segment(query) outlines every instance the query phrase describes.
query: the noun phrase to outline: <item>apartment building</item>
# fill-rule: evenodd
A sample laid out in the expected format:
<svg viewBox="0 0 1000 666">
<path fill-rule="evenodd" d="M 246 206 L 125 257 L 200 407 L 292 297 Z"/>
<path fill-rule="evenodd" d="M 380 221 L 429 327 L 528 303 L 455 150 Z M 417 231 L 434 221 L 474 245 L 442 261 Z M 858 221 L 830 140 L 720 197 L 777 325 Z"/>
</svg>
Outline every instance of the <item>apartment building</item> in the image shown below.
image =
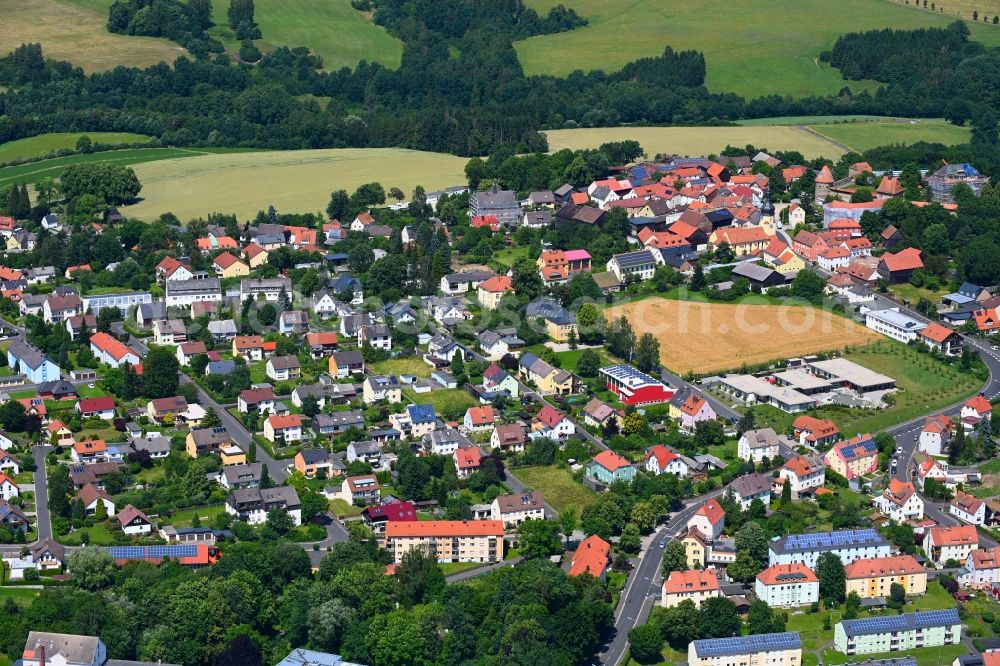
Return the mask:
<svg viewBox="0 0 1000 666">
<path fill-rule="evenodd" d="M 815 573 L 805 565 L 801 563 L 772 565 L 758 574 L 755 581 L 755 593 L 757 598 L 764 601 L 771 607 L 792 607 L 810 604 L 819 600 L 819 580 Z"/>
<path fill-rule="evenodd" d="M 877 557 L 887 557 L 890 553 L 890 543 L 875 530 L 869 528 L 826 532 L 785 535 L 769 542 L 769 566 L 799 562 L 814 570 L 819 556 L 825 552 L 832 552 L 838 555 L 845 565 L 856 560 Z"/>
<path fill-rule="evenodd" d="M 964 562 L 972 551 L 979 548 L 979 538 L 975 525 L 962 525 L 964 526 L 945 527 L 939 526 L 928 529 L 924 537 L 923 546 L 925 554 L 931 562 L 940 566 L 945 566 L 950 559 L 956 562 Z"/>
<path fill-rule="evenodd" d="M 781 633 L 761 634 L 724 638 L 695 640 L 688 646 L 688 666 L 761 666 L 800 666 L 802 662 L 802 642 L 798 632 L 783 632 Z"/>
<path fill-rule="evenodd" d="M 672 571 L 662 585 L 661 604 L 665 607 L 673 607 L 685 600 L 691 600 L 698 608 L 705 599 L 721 596 L 721 591 L 715 568 L 703 570 Z"/>
<path fill-rule="evenodd" d="M 437 561 L 442 563 L 465 562 L 493 563 L 502 560 L 504 555 L 504 526 L 501 521 L 491 520 L 467 521 L 446 521 L 389 522 L 386 527 L 385 545 L 397 563 L 402 561 L 403 556 L 412 549 L 419 548 L 436 555 Z"/>
<path fill-rule="evenodd" d="M 870 618 L 840 621 L 835 628 L 834 645 L 838 652 L 849 655 L 877 654 L 957 644 L 961 641 L 962 625 L 956 607 L 944 610 L 916 612 L 892 616 L 879 616 Z"/>
<path fill-rule="evenodd" d="M 901 555 L 855 560 L 845 566 L 846 593 L 856 592 L 862 599 L 881 597 L 889 599 L 892 584 L 898 584 L 902 586 L 907 595 L 922 595 L 926 593 L 927 581 L 927 571 L 913 556 L 905 554 Z"/>
</svg>

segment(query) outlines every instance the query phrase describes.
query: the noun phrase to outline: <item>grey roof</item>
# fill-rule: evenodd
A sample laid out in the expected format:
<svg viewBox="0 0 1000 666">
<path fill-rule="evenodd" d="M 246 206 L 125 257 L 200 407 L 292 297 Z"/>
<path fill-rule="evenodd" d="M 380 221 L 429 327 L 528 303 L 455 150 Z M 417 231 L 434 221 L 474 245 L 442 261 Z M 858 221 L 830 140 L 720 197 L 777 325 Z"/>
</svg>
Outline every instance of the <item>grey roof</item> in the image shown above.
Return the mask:
<svg viewBox="0 0 1000 666">
<path fill-rule="evenodd" d="M 540 509 L 544 510 L 544 501 L 542 495 L 537 492 L 526 492 L 500 496 L 499 495 L 496 499 L 501 514 L 513 513 L 521 511 Z"/>
<path fill-rule="evenodd" d="M 98 637 L 57 633 L 30 631 L 25 646 L 25 651 L 35 651 L 40 647 L 44 647 L 46 660 L 50 661 L 57 655 L 62 655 L 68 663 L 93 663 L 97 657 L 99 642 Z"/>
<path fill-rule="evenodd" d="M 147 451 L 152 454 L 157 453 L 169 452 L 171 449 L 171 441 L 169 437 L 163 436 L 148 437 L 133 439 L 130 443 L 131 448 L 137 451 Z"/>
<path fill-rule="evenodd" d="M 766 492 L 770 492 L 772 478 L 759 473 L 752 473 L 737 478 L 732 481 L 729 486 L 730 490 L 738 494 L 742 499 Z"/>
<path fill-rule="evenodd" d="M 207 374 L 225 375 L 230 374 L 235 370 L 236 366 L 235 361 L 229 360 L 221 360 L 217 361 L 210 361 L 206 367 Z"/>
<path fill-rule="evenodd" d="M 234 320 L 230 319 L 226 319 L 224 320 L 215 320 L 208 322 L 208 330 L 215 335 L 236 334 L 237 328 Z"/>
<path fill-rule="evenodd" d="M 880 616 L 868 618 L 841 621 L 842 627 L 847 636 L 859 636 L 912 631 L 912 630 L 955 625 L 961 625 L 961 620 L 955 607 L 943 610 L 915 612 L 892 616 Z"/>
<path fill-rule="evenodd" d="M 314 423 L 319 426 L 323 427 L 336 426 L 347 426 L 359 424 L 363 428 L 365 423 L 364 415 L 358 410 L 348 410 L 339 412 L 325 413 L 319 413 L 314 418 Z"/>
<path fill-rule="evenodd" d="M 306 464 L 313 464 L 324 463 L 328 461 L 330 457 L 329 451 L 322 448 L 311 448 L 307 449 L 302 449 L 299 453 Z"/>
<path fill-rule="evenodd" d="M 732 275 L 746 278 L 751 281 L 756 282 L 762 282 L 776 275 L 776 271 L 769 268 L 764 267 L 752 262 L 743 262 L 736 266 L 732 271 Z"/>
<path fill-rule="evenodd" d="M 138 307 L 143 319 L 166 319 L 167 315 L 167 309 L 165 301 L 156 301 L 151 303 L 140 303 Z"/>
<path fill-rule="evenodd" d="M 241 280 L 240 289 L 241 293 L 276 290 L 283 290 L 291 293 L 292 285 L 290 278 L 279 277 L 277 278 L 247 279 Z"/>
<path fill-rule="evenodd" d="M 168 281 L 166 287 L 168 295 L 192 294 L 205 293 L 219 293 L 221 290 L 221 281 L 217 278 L 199 278 L 201 279 L 177 280 Z"/>
<path fill-rule="evenodd" d="M 874 546 L 889 545 L 885 538 L 875 530 L 869 529 L 840 530 L 829 532 L 822 532 L 784 535 L 769 542 L 769 549 L 777 554 L 834 550 L 859 546 Z"/>
<path fill-rule="evenodd" d="M 743 436 L 747 439 L 748 444 L 751 449 L 758 448 L 762 448 L 780 445 L 780 440 L 777 434 L 773 428 L 762 428 L 755 430 L 749 430 L 745 432 Z"/>
<path fill-rule="evenodd" d="M 459 283 L 464 282 L 483 282 L 496 274 L 491 270 L 475 269 L 449 274 L 445 276 L 446 281 L 450 283 L 455 282 Z"/>
<path fill-rule="evenodd" d="M 355 455 L 364 455 L 362 456 L 381 454 L 382 452 L 382 448 L 380 444 L 373 440 L 353 442 L 348 445 L 348 449 L 354 452 Z"/>
<path fill-rule="evenodd" d="M 236 485 L 242 483 L 255 482 L 259 482 L 262 476 L 264 464 L 257 462 L 234 465 L 230 465 L 223 468 L 222 472 L 226 480 L 228 485 Z"/>
<path fill-rule="evenodd" d="M 630 252 L 614 255 L 614 259 L 620 268 L 628 268 L 651 265 L 656 263 L 652 253 L 648 250 L 638 250 L 640 251 Z"/>
<path fill-rule="evenodd" d="M 473 193 L 479 207 L 519 207 L 514 191 L 491 189 L 493 190 Z"/>
<path fill-rule="evenodd" d="M 299 368 L 300 364 L 298 358 L 295 356 L 290 355 L 286 356 L 274 356 L 268 361 L 273 369 L 278 370 L 285 370 Z"/>
<path fill-rule="evenodd" d="M 691 648 L 699 658 L 739 655 L 765 651 L 798 649 L 803 646 L 798 632 L 781 632 L 783 633 L 761 634 L 734 637 L 696 640 L 691 643 Z"/>
<path fill-rule="evenodd" d="M 447 445 L 457 443 L 459 447 L 471 446 L 472 442 L 466 436 L 454 429 L 449 427 L 445 427 L 433 431 L 424 435 L 423 439 L 426 444 Z"/>
<path fill-rule="evenodd" d="M 391 375 L 369 375 L 366 380 L 373 388 L 385 390 L 395 388 L 399 388 L 399 382 L 397 376 L 389 374 Z"/>
<path fill-rule="evenodd" d="M 551 191 L 537 191 L 531 193 L 527 200 L 533 204 L 552 204 L 555 200 L 555 194 Z"/>
<path fill-rule="evenodd" d="M 359 365 L 364 363 L 363 353 L 359 351 L 339 351 L 334 353 L 330 356 L 334 359 L 338 366 L 346 366 Z"/>
<path fill-rule="evenodd" d="M 41 351 L 29 345 L 19 338 L 15 338 L 8 347 L 8 354 L 12 354 L 15 358 L 24 363 L 29 367 L 33 369 L 39 368 L 45 362 L 45 356 Z"/>
<path fill-rule="evenodd" d="M 226 444 L 233 440 L 225 427 L 216 427 L 214 428 L 203 428 L 192 430 L 190 434 L 195 442 L 199 446 L 209 446 Z"/>
<path fill-rule="evenodd" d="M 269 505 L 282 503 L 288 508 L 296 508 L 300 506 L 299 498 L 294 488 L 287 486 L 268 488 L 269 489 L 252 488 L 234 489 L 229 496 L 233 502 L 240 504 L 255 504 L 263 503 Z"/>
<path fill-rule="evenodd" d="M 301 648 L 298 648 L 293 650 L 281 661 L 275 666 L 360 666 L 362 665 L 346 661 L 339 655 L 314 651 Z"/>
</svg>

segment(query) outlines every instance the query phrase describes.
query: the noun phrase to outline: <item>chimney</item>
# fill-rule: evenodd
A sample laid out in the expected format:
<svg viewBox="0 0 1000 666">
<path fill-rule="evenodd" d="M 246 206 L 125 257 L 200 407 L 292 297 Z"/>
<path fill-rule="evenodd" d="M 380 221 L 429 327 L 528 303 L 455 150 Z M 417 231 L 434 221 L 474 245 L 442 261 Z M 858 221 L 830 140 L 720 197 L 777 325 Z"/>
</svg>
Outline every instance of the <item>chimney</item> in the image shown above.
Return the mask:
<svg viewBox="0 0 1000 666">
<path fill-rule="evenodd" d="M 39 645 L 39 666 L 45 666 L 46 661 L 45 658 L 45 649 L 44 645 Z"/>
</svg>

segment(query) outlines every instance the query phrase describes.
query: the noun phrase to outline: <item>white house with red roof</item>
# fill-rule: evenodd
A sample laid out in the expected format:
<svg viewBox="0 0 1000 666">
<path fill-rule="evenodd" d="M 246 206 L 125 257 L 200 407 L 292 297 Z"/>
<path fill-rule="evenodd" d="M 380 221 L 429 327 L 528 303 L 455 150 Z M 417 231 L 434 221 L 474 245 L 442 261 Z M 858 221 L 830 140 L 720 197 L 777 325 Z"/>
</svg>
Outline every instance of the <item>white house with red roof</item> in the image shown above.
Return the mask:
<svg viewBox="0 0 1000 666">
<path fill-rule="evenodd" d="M 962 406 L 960 414 L 960 418 L 966 430 L 972 430 L 983 420 L 991 419 L 992 405 L 981 393 L 971 399 Z"/>
<path fill-rule="evenodd" d="M 949 513 L 959 519 L 966 523 L 974 525 L 984 525 L 986 520 L 986 502 L 970 494 L 961 491 L 957 491 L 954 498 L 949 505 Z"/>
<path fill-rule="evenodd" d="M 10 473 L 15 475 L 20 472 L 20 468 L 18 460 L 5 450 L 0 449 L 0 472 Z"/>
<path fill-rule="evenodd" d="M 705 502 L 688 521 L 686 525 L 688 529 L 695 528 L 709 540 L 717 539 L 722 533 L 725 526 L 725 514 L 724 510 L 716 499 L 712 498 Z"/>
<path fill-rule="evenodd" d="M 469 407 L 465 413 L 463 425 L 466 431 L 471 432 L 478 432 L 492 430 L 496 422 L 496 415 L 491 405 Z"/>
<path fill-rule="evenodd" d="M 9 501 L 13 498 L 19 496 L 20 492 L 19 486 L 9 477 L 4 473 L 0 472 L 0 499 L 7 501 Z"/>
<path fill-rule="evenodd" d="M 563 413 L 550 405 L 545 404 L 535 417 L 532 424 L 532 431 L 529 436 L 534 439 L 545 437 L 557 440 L 565 439 L 575 433 L 575 424 Z"/>
<path fill-rule="evenodd" d="M 661 444 L 658 444 L 647 450 L 645 461 L 645 469 L 650 472 L 657 475 L 665 473 L 670 473 L 682 478 L 686 478 L 690 475 L 691 471 L 690 467 L 683 457 L 668 447 Z"/>
<path fill-rule="evenodd" d="M 821 419 L 806 415 L 800 415 L 793 421 L 793 431 L 800 444 L 816 447 L 823 447 L 835 443 L 839 438 L 840 434 L 839 429 L 834 422 L 828 419 Z"/>
<path fill-rule="evenodd" d="M 90 344 L 91 350 L 98 360 L 114 368 L 120 367 L 124 364 L 138 365 L 141 361 L 139 354 L 129 347 L 107 333 L 97 332 L 90 335 Z"/>
<path fill-rule="evenodd" d="M 934 456 L 942 454 L 952 435 L 954 424 L 949 416 L 940 414 L 927 418 L 919 436 L 918 447 L 919 452 Z"/>
<path fill-rule="evenodd" d="M 101 397 L 84 398 L 79 400 L 75 406 L 75 410 L 80 414 L 82 419 L 95 418 L 100 418 L 106 420 L 112 420 L 115 416 L 115 401 L 113 397 L 107 396 L 99 396 Z"/>
<path fill-rule="evenodd" d="M 772 607 L 793 607 L 812 604 L 819 601 L 819 580 L 816 574 L 803 563 L 799 562 L 785 564 L 776 564 L 765 569 L 758 574 L 755 581 L 755 594 L 757 598 L 765 602 Z"/>
<path fill-rule="evenodd" d="M 897 523 L 901 523 L 911 520 L 920 521 L 924 515 L 924 501 L 916 491 L 913 483 L 892 479 L 889 485 L 875 501 L 876 506 L 881 514 L 886 516 L 891 520 Z"/>
<path fill-rule="evenodd" d="M 785 482 L 791 484 L 791 495 L 793 499 L 797 499 L 805 495 L 813 493 L 825 483 L 825 466 L 820 458 L 816 455 L 803 456 L 799 455 L 790 459 L 779 469 L 778 486 L 778 491 Z"/>
<path fill-rule="evenodd" d="M 917 339 L 931 349 L 935 349 L 948 356 L 954 356 L 961 353 L 962 343 L 960 335 L 952 329 L 935 322 L 931 322 L 922 330 L 917 334 Z"/>
<path fill-rule="evenodd" d="M 932 479 L 947 486 L 949 479 L 946 467 L 939 461 L 934 458 L 929 457 L 917 466 L 917 486 L 923 491 L 925 484 L 928 479 Z"/>
<path fill-rule="evenodd" d="M 850 250 L 843 246 L 837 246 L 828 248 L 819 252 L 815 259 L 817 264 L 823 269 L 829 272 L 835 271 L 839 268 L 847 266 L 853 258 Z"/>
<path fill-rule="evenodd" d="M 466 478 L 480 469 L 483 453 L 479 447 L 459 447 L 453 453 L 453 457 L 455 461 L 456 471 L 458 478 Z"/>
<path fill-rule="evenodd" d="M 979 536 L 974 524 L 948 527 L 941 526 L 929 528 L 924 536 L 923 547 L 925 554 L 929 560 L 938 565 L 944 565 L 950 560 L 957 562 L 965 562 L 971 552 L 979 548 Z"/>
</svg>

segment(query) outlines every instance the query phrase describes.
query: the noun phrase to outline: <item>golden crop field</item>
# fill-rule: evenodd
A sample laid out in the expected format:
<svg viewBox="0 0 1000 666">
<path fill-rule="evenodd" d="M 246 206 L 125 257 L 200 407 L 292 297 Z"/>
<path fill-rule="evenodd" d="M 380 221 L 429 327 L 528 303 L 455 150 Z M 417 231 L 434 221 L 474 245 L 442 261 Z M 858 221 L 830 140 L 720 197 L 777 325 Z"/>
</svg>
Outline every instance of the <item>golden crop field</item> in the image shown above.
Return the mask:
<svg viewBox="0 0 1000 666">
<path fill-rule="evenodd" d="M 62 0 L 0 0 L 0 55 L 4 55 L 23 43 L 40 42 L 46 57 L 69 61 L 89 72 L 107 70 L 119 65 L 146 66 L 165 61 L 170 63 L 187 52 L 178 45 L 163 39 L 113 34 L 107 31 L 107 12 L 102 13 L 88 7 Z"/>
<path fill-rule="evenodd" d="M 607 141 L 637 140 L 650 158 L 658 153 L 688 155 L 717 154 L 728 145 L 741 147 L 746 145 L 765 146 L 770 150 L 795 150 L 810 158 L 822 156 L 836 158 L 846 152 L 841 146 L 825 137 L 796 126 L 732 126 L 728 127 L 627 127 L 570 129 L 545 131 L 549 144 L 549 150 L 594 148 Z"/>
<path fill-rule="evenodd" d="M 397 186 L 409 197 L 416 185 L 421 185 L 429 192 L 446 187 L 466 184 L 464 169 L 467 159 L 451 155 L 391 148 L 337 149 L 216 154 L 138 164 L 134 168 L 142 184 L 141 201 L 122 210 L 125 215 L 150 220 L 169 210 L 184 221 L 214 212 L 233 213 L 243 220 L 249 219 L 272 204 L 279 212 L 315 212 L 325 210 L 332 190 L 344 189 L 352 193 L 360 184 L 379 181 L 386 190 Z"/>
<path fill-rule="evenodd" d="M 678 373 L 694 372 L 699 374 L 738 369 L 744 364 L 753 365 L 775 360 L 821 352 L 881 340 L 881 336 L 846 318 L 813 307 L 789 305 L 739 304 L 723 304 L 650 298 L 609 308 L 604 314 L 609 321 L 624 315 L 637 333 L 650 332 L 659 340 L 661 361 L 664 366 Z"/>
</svg>

